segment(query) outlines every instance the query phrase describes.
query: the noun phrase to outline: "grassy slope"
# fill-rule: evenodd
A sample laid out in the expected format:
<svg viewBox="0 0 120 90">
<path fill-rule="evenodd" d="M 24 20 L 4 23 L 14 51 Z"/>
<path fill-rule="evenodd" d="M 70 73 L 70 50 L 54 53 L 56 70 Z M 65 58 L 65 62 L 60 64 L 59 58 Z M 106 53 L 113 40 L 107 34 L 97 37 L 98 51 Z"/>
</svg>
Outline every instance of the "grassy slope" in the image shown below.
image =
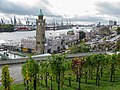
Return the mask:
<svg viewBox="0 0 120 90">
<path fill-rule="evenodd" d="M 81 85 L 81 90 L 120 90 L 120 70 L 118 70 L 120 69 L 116 70 L 116 80 L 115 82 L 111 82 L 109 81 L 110 79 L 110 73 L 108 70 L 107 72 L 105 71 L 104 70 L 103 77 L 101 77 L 100 84 L 100 86 L 95 86 L 95 74 L 94 72 L 94 76 L 93 74 L 94 78 L 92 80 L 88 79 L 88 83 L 86 85 L 85 80 L 82 76 Z M 67 76 L 66 79 L 65 79 L 63 87 L 61 87 L 61 90 L 77 90 L 78 84 L 78 82 L 76 82 L 76 79 L 74 75 L 72 75 L 72 78 L 71 87 L 68 87 L 68 81 L 67 77 L 68 78 Z M 12 86 L 12 89 L 10 90 L 24 90 L 24 85 L 21 83 L 17 84 L 13 84 Z M 37 88 L 37 90 L 50 90 L 50 84 L 51 84 L 49 79 L 48 83 L 48 87 L 46 89 L 45 84 L 45 82 L 43 82 L 43 84 L 44 86 L 39 85 Z M 53 86 L 54 90 L 57 90 L 57 85 L 56 81 L 53 81 Z M 3 88 L 1 85 L 0 90 L 3 90 Z"/>
<path fill-rule="evenodd" d="M 120 75 L 118 75 L 118 79 L 117 77 L 116 82 L 109 82 L 109 80 L 107 80 L 108 78 L 109 77 L 105 78 L 106 76 L 103 77 L 100 82 L 100 86 L 95 86 L 95 80 L 88 80 L 88 82 L 86 85 L 83 78 L 81 81 L 81 90 L 120 90 Z M 64 83 L 66 84 L 62 86 L 64 87 L 61 87 L 61 90 L 77 90 L 78 84 L 78 82 L 74 81 L 76 80 L 72 78 L 73 80 L 71 84 L 73 85 L 70 87 L 68 87 L 68 79 L 67 81 L 66 79 Z M 12 86 L 12 90 L 24 90 L 24 86 L 21 82 L 20 84 L 13 84 Z M 50 80 L 48 83 L 48 87 L 47 88 L 42 86 L 41 85 L 37 87 L 37 90 L 50 90 Z M 57 84 L 54 80 L 53 82 L 53 86 L 54 90 L 57 90 Z M 0 87 L 0 90 L 3 90 L 3 87 Z M 44 83 L 43 83 L 44 85 L 46 84 Z"/>
</svg>

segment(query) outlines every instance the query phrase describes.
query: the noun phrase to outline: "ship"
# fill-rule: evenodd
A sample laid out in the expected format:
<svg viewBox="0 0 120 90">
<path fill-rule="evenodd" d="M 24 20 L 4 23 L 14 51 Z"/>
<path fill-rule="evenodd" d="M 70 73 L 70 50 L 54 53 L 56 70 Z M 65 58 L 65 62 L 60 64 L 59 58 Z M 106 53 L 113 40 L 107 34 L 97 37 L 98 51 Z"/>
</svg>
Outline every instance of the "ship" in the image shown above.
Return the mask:
<svg viewBox="0 0 120 90">
<path fill-rule="evenodd" d="M 14 27 L 14 31 L 31 31 L 35 29 L 33 28 L 32 27 L 30 24 L 29 26 L 23 25 L 18 26 L 20 25 L 18 25 Z"/>
</svg>

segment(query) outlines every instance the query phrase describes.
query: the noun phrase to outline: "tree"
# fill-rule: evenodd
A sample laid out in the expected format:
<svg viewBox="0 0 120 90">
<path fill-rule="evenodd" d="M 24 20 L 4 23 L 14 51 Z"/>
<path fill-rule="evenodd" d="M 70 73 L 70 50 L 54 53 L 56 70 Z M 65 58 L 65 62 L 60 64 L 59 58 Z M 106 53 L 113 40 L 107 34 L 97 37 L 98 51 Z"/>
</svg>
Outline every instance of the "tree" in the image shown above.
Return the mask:
<svg viewBox="0 0 120 90">
<path fill-rule="evenodd" d="M 2 81 L 2 85 L 3 85 L 5 90 L 11 90 L 10 86 L 11 88 L 11 82 L 12 84 L 13 80 L 9 73 L 8 65 L 6 65 L 2 67 L 2 75 L 1 76 L 2 80 L 0 81 Z"/>
<path fill-rule="evenodd" d="M 50 69 L 49 68 L 49 62 L 40 62 L 40 68 L 39 66 L 40 70 L 39 68 L 40 72 L 39 74 L 40 74 L 42 78 L 44 75 L 45 79 L 46 88 L 48 85 L 47 86 L 48 82 L 48 77 Z M 41 82 L 41 84 L 42 84 L 42 83 Z"/>
<path fill-rule="evenodd" d="M 79 38 L 80 40 L 85 38 L 86 37 L 85 32 L 81 31 L 77 32 L 79 33 Z"/>
<path fill-rule="evenodd" d="M 105 57 L 104 56 L 103 54 L 97 54 L 99 55 L 95 54 L 93 55 L 88 56 L 88 58 L 86 59 L 88 63 L 91 67 L 96 69 L 96 86 L 99 86 L 100 74 L 100 69 L 104 66 L 102 66 L 104 62 Z"/>
<path fill-rule="evenodd" d="M 95 69 L 95 68 L 94 55 L 91 55 L 86 57 L 86 61 L 85 66 L 89 67 L 88 68 L 88 75 L 90 79 L 93 79 L 93 72 Z"/>
<path fill-rule="evenodd" d="M 90 46 L 84 43 L 85 42 L 80 42 L 80 44 L 79 45 L 75 45 L 71 47 L 70 48 L 70 53 L 76 53 L 89 52 L 90 50 Z"/>
<path fill-rule="evenodd" d="M 93 58 L 96 69 L 96 86 L 99 86 L 100 75 L 100 71 L 101 63 L 103 59 L 102 60 L 103 56 L 102 54 L 96 55 L 97 54 L 93 55 Z"/>
<path fill-rule="evenodd" d="M 120 34 L 120 28 L 119 26 L 116 30 L 117 34 Z"/>
<path fill-rule="evenodd" d="M 72 67 L 73 71 L 76 75 L 77 79 L 75 80 L 79 82 L 79 85 L 78 90 L 80 90 L 80 85 L 82 73 L 82 69 L 84 64 L 84 62 L 83 58 L 77 58 L 77 57 L 73 59 L 72 62 Z"/>
<path fill-rule="evenodd" d="M 66 64 L 65 63 L 66 69 L 67 76 L 66 74 L 67 77 L 68 75 L 69 85 L 70 87 L 71 85 L 71 80 L 72 68 L 72 64 L 70 60 L 69 60 L 65 62 Z"/>
<path fill-rule="evenodd" d="M 110 80 L 111 82 L 115 81 L 115 67 L 117 66 L 119 59 L 118 55 L 117 54 L 113 54 L 113 56 L 112 54 L 109 60 L 111 61 L 109 61 L 110 65 L 110 72 L 111 76 L 110 74 Z"/>
<path fill-rule="evenodd" d="M 28 64 L 29 66 L 28 60 L 22 67 L 22 74 L 24 78 L 24 84 L 26 88 L 26 90 L 29 90 L 29 81 L 30 79 L 28 73 Z"/>
<path fill-rule="evenodd" d="M 116 47 L 116 50 L 120 51 L 120 39 L 118 39 L 115 47 Z"/>
<path fill-rule="evenodd" d="M 63 68 L 63 64 L 65 60 L 65 55 L 61 54 L 56 54 L 58 55 L 52 55 L 52 57 L 50 57 L 50 66 L 53 74 L 56 75 L 56 80 L 58 84 L 58 90 L 60 90 L 60 80 L 62 79 L 60 79 Z"/>
<path fill-rule="evenodd" d="M 84 57 L 85 61 L 84 68 L 83 66 L 85 80 L 85 83 L 87 83 L 88 76 L 88 72 L 91 68 L 92 71 L 92 69 L 89 64 L 90 58 L 86 57 Z"/>
<path fill-rule="evenodd" d="M 4 25 L 0 25 L 0 32 L 13 32 L 14 30 L 14 25 L 8 24 L 2 24 Z"/>
<path fill-rule="evenodd" d="M 39 72 L 39 67 L 38 63 L 35 62 L 35 60 L 33 60 L 30 56 L 29 59 L 27 62 L 27 63 L 24 64 L 22 68 L 22 73 L 24 77 L 28 84 L 28 80 L 32 81 L 30 82 L 32 83 L 33 81 L 33 84 L 34 90 L 36 90 L 37 80 L 37 75 Z"/>
</svg>

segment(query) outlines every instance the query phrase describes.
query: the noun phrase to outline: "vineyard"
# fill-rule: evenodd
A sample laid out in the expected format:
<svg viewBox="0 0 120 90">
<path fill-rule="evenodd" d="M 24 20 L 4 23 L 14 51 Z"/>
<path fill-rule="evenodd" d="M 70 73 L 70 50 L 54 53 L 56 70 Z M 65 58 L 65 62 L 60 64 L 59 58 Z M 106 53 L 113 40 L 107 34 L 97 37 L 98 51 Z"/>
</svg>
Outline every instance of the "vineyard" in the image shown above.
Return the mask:
<svg viewBox="0 0 120 90">
<path fill-rule="evenodd" d="M 17 90 L 19 90 L 119 90 L 120 88 L 120 54 L 116 55 L 117 54 L 109 55 L 105 55 L 101 54 L 97 55 L 92 55 L 85 57 L 81 57 L 83 58 L 78 57 L 71 59 L 66 58 L 66 55 L 63 55 L 60 54 L 56 55 L 52 55 L 52 57 L 47 58 L 45 62 L 40 62 L 38 63 L 34 61 L 31 57 L 27 61 L 22 67 L 22 74 L 24 79 L 23 84 L 18 85 L 14 86 L 16 85 L 11 86 L 11 89 L 11 90 L 16 90 L 12 88 L 18 87 L 17 88 Z M 8 80 L 2 79 L 2 83 L 4 83 Z M 9 83 L 9 88 L 10 88 L 10 84 Z M 10 89 L 6 89 L 6 90 L 10 90 Z M 7 85 L 6 87 L 3 88 L 7 88 Z M 4 78 L 6 77 L 1 77 Z"/>
</svg>

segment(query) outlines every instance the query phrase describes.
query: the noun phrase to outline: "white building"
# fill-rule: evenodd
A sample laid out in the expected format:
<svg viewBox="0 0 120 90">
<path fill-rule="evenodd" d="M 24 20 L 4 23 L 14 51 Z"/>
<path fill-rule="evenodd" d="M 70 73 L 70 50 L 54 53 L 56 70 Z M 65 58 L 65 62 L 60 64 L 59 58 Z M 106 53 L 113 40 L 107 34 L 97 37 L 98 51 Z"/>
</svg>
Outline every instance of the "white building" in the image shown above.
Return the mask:
<svg viewBox="0 0 120 90">
<path fill-rule="evenodd" d="M 47 53 L 54 53 L 61 52 L 61 51 L 66 49 L 66 48 L 75 44 L 78 44 L 80 40 L 79 39 L 79 35 L 78 31 L 74 30 L 69 30 L 74 32 L 74 34 L 70 33 L 67 35 L 67 33 L 62 34 L 64 33 L 62 33 L 57 35 L 52 35 L 51 33 L 48 37 L 47 35 L 45 42 L 46 40 L 45 44 L 45 47 L 44 52 Z M 22 50 L 27 52 L 27 51 L 31 52 L 35 52 L 36 50 L 36 39 L 34 38 L 24 38 L 21 40 Z M 89 36 L 89 32 L 85 31 L 86 36 L 88 37 Z"/>
</svg>

